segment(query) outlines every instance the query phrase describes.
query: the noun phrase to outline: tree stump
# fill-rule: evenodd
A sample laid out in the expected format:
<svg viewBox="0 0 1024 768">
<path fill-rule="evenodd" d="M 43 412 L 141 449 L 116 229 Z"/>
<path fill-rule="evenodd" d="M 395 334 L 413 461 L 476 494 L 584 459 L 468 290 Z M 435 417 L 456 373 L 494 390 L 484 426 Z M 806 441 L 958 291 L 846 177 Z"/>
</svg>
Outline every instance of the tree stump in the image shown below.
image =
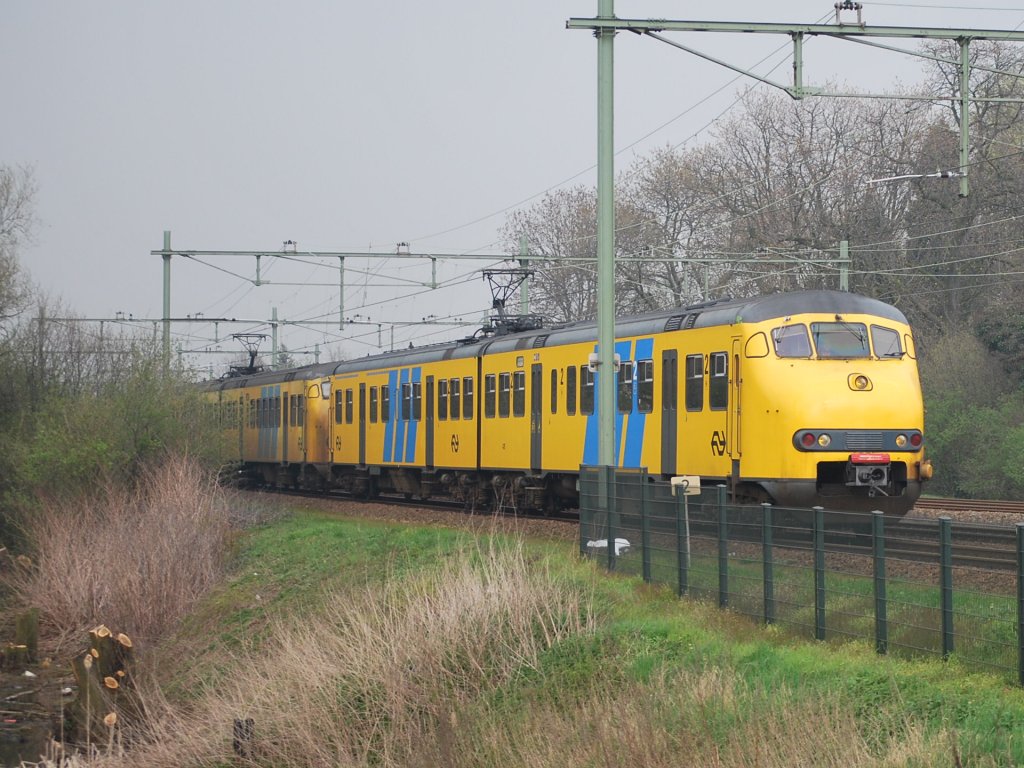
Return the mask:
<svg viewBox="0 0 1024 768">
<path fill-rule="evenodd" d="M 22 645 L 26 647 L 27 662 L 33 663 L 38 660 L 39 620 L 39 608 L 32 608 L 19 615 L 16 620 L 15 637 L 15 645 Z"/>
<path fill-rule="evenodd" d="M 72 666 L 78 688 L 77 696 L 66 708 L 65 715 L 72 740 L 85 743 L 108 743 L 112 740 L 115 728 L 135 719 L 141 709 L 133 689 L 130 671 L 133 642 L 124 634 L 114 635 L 106 626 L 100 625 L 89 632 L 90 641 L 88 650 L 73 659 Z"/>
</svg>

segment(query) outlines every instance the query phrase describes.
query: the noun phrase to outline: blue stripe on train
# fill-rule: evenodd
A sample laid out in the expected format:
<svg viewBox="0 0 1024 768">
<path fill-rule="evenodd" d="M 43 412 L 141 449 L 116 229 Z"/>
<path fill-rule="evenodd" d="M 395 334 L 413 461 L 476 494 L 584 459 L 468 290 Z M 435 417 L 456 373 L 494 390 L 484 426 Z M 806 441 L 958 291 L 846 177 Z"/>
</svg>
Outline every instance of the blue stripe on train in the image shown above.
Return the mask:
<svg viewBox="0 0 1024 768">
<path fill-rule="evenodd" d="M 389 412 L 388 419 L 385 425 L 383 452 L 382 461 L 391 463 L 393 455 L 395 431 L 396 413 L 399 402 L 396 395 L 397 386 L 398 372 L 393 370 L 389 372 L 388 384 L 389 404 Z"/>
<path fill-rule="evenodd" d="M 414 463 L 416 458 L 415 454 L 417 429 L 417 420 L 413 412 L 413 417 L 409 422 L 405 448 L 405 461 L 408 463 Z M 421 382 L 421 367 L 414 367 L 411 372 L 411 382 L 414 384 Z M 422 413 L 422 398 L 421 401 L 421 415 Z M 415 398 L 412 406 L 415 407 Z"/>
<path fill-rule="evenodd" d="M 626 432 L 625 455 L 623 465 L 627 467 L 641 467 L 643 441 L 646 423 L 646 413 L 639 412 L 638 407 L 639 384 L 637 367 L 634 365 L 633 399 L 631 412 Z M 653 359 L 653 338 L 637 339 L 634 361 Z"/>
<path fill-rule="evenodd" d="M 626 427 L 626 443 L 622 466 L 629 467 L 638 467 L 641 458 L 646 414 L 637 414 L 637 402 L 636 383 L 634 378 L 634 391 L 632 407 Z M 597 463 L 599 458 L 598 434 L 599 402 L 599 372 L 594 376 L 594 412 L 587 416 L 586 428 L 582 463 L 592 465 Z M 632 341 L 620 341 L 615 344 L 615 351 L 622 360 L 649 359 L 653 352 L 653 339 L 637 340 L 637 353 L 631 356 Z M 620 466 L 620 453 L 621 437 L 626 414 L 617 410 L 614 422 L 614 465 Z M 595 343 L 594 352 L 598 349 Z"/>
</svg>

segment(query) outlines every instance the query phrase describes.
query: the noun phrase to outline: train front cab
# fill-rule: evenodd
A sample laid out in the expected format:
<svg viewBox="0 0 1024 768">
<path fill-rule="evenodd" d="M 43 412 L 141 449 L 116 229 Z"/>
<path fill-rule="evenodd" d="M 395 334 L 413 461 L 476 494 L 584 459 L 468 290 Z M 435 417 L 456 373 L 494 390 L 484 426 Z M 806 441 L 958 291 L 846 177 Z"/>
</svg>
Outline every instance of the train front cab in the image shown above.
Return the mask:
<svg viewBox="0 0 1024 768">
<path fill-rule="evenodd" d="M 737 408 L 738 477 L 746 484 L 762 488 L 780 505 L 803 508 L 820 505 L 830 509 L 903 513 L 912 507 L 931 468 L 923 455 L 923 405 L 910 326 L 890 318 L 863 314 L 816 313 L 776 319 L 744 327 Z"/>
</svg>

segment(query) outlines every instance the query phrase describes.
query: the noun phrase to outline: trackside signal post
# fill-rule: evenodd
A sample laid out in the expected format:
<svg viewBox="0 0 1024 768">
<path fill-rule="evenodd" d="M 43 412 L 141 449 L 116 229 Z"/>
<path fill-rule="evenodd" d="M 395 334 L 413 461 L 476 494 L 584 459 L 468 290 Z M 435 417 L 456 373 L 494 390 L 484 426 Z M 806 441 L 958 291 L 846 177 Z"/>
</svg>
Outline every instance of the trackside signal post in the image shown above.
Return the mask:
<svg viewBox="0 0 1024 768">
<path fill-rule="evenodd" d="M 803 40 L 809 36 L 827 36 L 959 66 L 960 72 L 957 100 L 960 114 L 960 170 L 947 175 L 960 178 L 960 196 L 968 196 L 969 138 L 969 104 L 972 99 L 969 93 L 969 46 L 973 40 L 996 40 L 1024 42 L 1024 31 L 912 27 L 867 26 L 861 20 L 861 4 L 847 0 L 835 3 L 836 24 L 802 24 L 624 19 L 614 17 L 613 0 L 598 0 L 598 13 L 596 18 L 570 18 L 566 23 L 567 29 L 590 29 L 598 40 L 598 66 L 597 121 L 598 125 L 597 194 L 598 355 L 599 465 L 610 467 L 614 462 L 614 393 L 613 382 L 614 312 L 614 247 L 613 40 L 617 31 L 626 30 L 658 40 L 783 90 L 795 99 L 813 96 L 880 98 L 937 101 L 935 95 L 907 96 L 887 94 L 833 93 L 803 83 Z M 793 42 L 794 80 L 791 86 L 778 83 L 670 40 L 659 34 L 667 31 L 767 33 L 789 35 Z M 957 41 L 960 51 L 959 60 L 955 61 L 868 41 L 873 38 L 939 39 Z M 856 22 L 844 23 L 840 15 L 844 10 L 857 12 Z M 983 99 L 987 101 L 1022 101 L 1018 99 Z M 995 72 L 1019 78 L 1019 73 Z"/>
</svg>

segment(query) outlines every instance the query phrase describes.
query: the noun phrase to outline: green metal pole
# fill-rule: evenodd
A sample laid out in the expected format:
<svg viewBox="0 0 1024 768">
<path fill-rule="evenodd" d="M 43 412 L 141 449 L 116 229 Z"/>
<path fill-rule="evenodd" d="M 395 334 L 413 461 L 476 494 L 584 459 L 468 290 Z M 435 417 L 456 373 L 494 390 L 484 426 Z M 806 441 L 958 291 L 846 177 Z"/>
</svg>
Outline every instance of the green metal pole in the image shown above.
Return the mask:
<svg viewBox="0 0 1024 768">
<path fill-rule="evenodd" d="M 642 572 L 643 580 L 649 584 L 652 580 L 652 561 L 650 527 L 650 517 L 648 511 L 648 498 L 649 494 L 646 467 L 640 472 L 640 504 L 642 551 Z"/>
<path fill-rule="evenodd" d="M 614 207 L 614 153 L 613 130 L 614 123 L 613 54 L 614 29 L 600 29 L 595 32 L 598 43 L 598 137 L 597 184 L 598 206 L 597 216 L 598 334 L 598 464 L 612 466 L 614 462 L 614 378 L 613 374 L 615 305 L 614 266 L 615 214 Z M 598 0 L 598 17 L 607 20 L 614 19 L 613 0 Z"/>
<path fill-rule="evenodd" d="M 816 505 L 813 509 L 814 513 L 813 532 L 815 599 L 815 639 L 820 640 L 826 640 L 825 610 L 826 606 L 825 561 L 824 532 L 824 508 Z"/>
<path fill-rule="evenodd" d="M 728 582 L 728 538 L 726 492 L 726 485 L 718 485 L 718 560 L 719 582 L 719 607 L 724 608 L 728 606 L 729 591 Z"/>
<path fill-rule="evenodd" d="M 850 267 L 849 244 L 848 240 L 841 240 L 840 245 L 839 268 L 840 268 L 839 285 L 840 291 L 849 291 L 849 275 Z"/>
<path fill-rule="evenodd" d="M 616 554 L 615 540 L 618 530 L 615 519 L 616 497 L 616 475 L 615 468 L 603 464 L 601 468 L 604 472 L 606 508 L 607 512 L 607 567 L 609 571 L 615 571 L 617 552 Z"/>
<path fill-rule="evenodd" d="M 277 307 L 272 307 L 272 337 L 271 370 L 277 370 L 279 366 L 278 324 L 278 318 Z"/>
<path fill-rule="evenodd" d="M 1019 685 L 1024 686 L 1024 523 L 1017 523 L 1016 528 L 1017 589 L 1017 629 L 1018 663 L 1018 679 Z"/>
<path fill-rule="evenodd" d="M 344 277 L 345 271 L 345 257 L 341 256 L 339 259 L 339 330 L 344 329 L 344 299 L 345 281 Z"/>
<path fill-rule="evenodd" d="M 767 626 L 775 623 L 774 576 L 773 561 L 773 522 L 772 505 L 768 503 L 762 503 L 762 538 L 763 560 L 763 577 L 764 621 Z"/>
<path fill-rule="evenodd" d="M 970 38 L 965 37 L 958 40 L 960 48 L 960 61 L 961 65 L 960 80 L 960 187 L 959 197 L 967 197 L 969 193 L 968 167 L 969 159 L 969 111 L 970 107 L 969 80 L 970 71 L 969 54 Z"/>
<path fill-rule="evenodd" d="M 939 520 L 940 546 L 940 589 L 942 620 L 942 651 L 944 659 L 954 652 L 953 592 L 952 549 L 952 518 L 943 515 Z"/>
<path fill-rule="evenodd" d="M 165 230 L 163 234 L 163 323 L 163 348 L 164 368 L 165 372 L 169 371 L 170 363 L 170 291 L 171 269 L 171 231 Z"/>
<path fill-rule="evenodd" d="M 886 654 L 888 643 L 887 610 L 885 544 L 884 521 L 884 513 L 876 510 L 872 515 L 873 553 L 874 575 L 875 625 L 876 652 L 880 654 Z"/>
<path fill-rule="evenodd" d="M 524 316 L 529 314 L 529 298 L 530 278 L 529 274 L 525 274 L 520 289 L 520 314 Z M 522 235 L 519 242 L 520 256 L 520 267 L 524 269 L 529 268 L 529 260 L 524 257 L 528 256 L 528 239 L 526 235 Z"/>
</svg>

